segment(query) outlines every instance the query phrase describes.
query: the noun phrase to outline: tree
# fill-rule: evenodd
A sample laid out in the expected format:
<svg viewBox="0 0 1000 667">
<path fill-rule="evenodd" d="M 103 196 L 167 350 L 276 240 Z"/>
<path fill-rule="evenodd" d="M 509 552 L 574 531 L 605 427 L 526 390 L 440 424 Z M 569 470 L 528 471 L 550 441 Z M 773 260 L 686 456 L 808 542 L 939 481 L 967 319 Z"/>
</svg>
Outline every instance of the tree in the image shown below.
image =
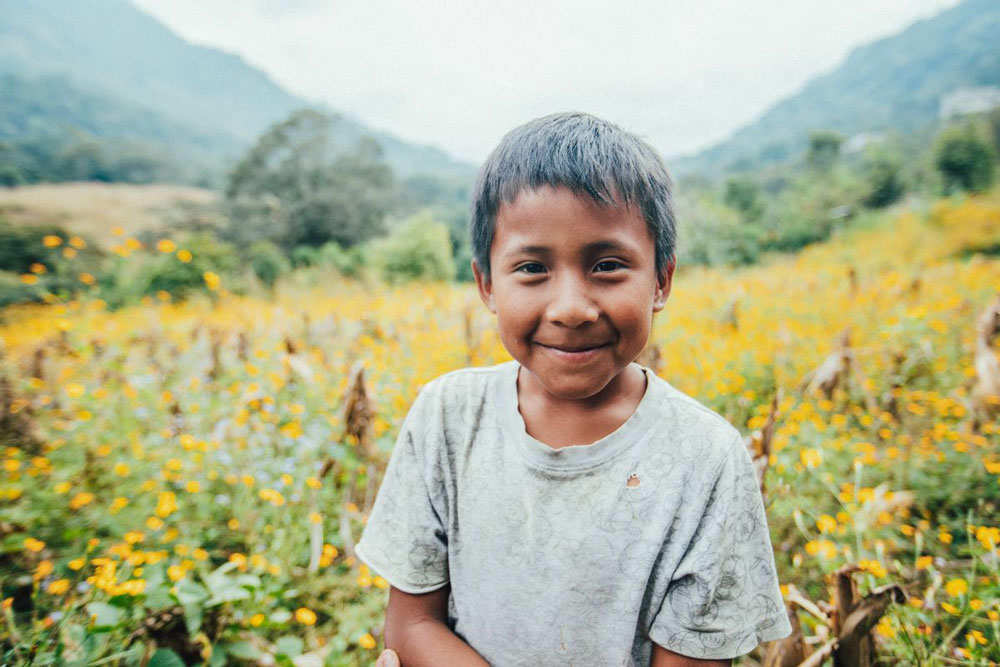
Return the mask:
<svg viewBox="0 0 1000 667">
<path fill-rule="evenodd" d="M 457 275 L 447 227 L 442 223 L 435 221 L 427 212 L 415 216 L 407 221 L 389 237 L 379 243 L 376 249 L 377 258 L 382 270 L 383 278 L 390 283 L 405 280 L 452 280 Z"/>
<path fill-rule="evenodd" d="M 863 169 L 868 190 L 863 199 L 865 205 L 874 208 L 881 208 L 896 202 L 902 195 L 904 191 L 904 185 L 900 177 L 900 162 L 895 156 L 883 150 L 874 150 L 866 156 Z"/>
<path fill-rule="evenodd" d="M 307 109 L 294 113 L 286 120 L 268 129 L 236 166 L 228 180 L 226 200 L 230 216 L 228 235 L 242 246 L 260 239 L 270 240 L 288 252 L 299 246 L 318 246 L 333 241 L 347 248 L 385 232 L 384 219 L 395 195 L 394 178 L 378 144 L 370 138 L 349 139 L 341 117 Z"/>
<path fill-rule="evenodd" d="M 759 186 L 751 180 L 744 178 L 730 178 L 726 183 L 723 198 L 726 205 L 738 211 L 745 222 L 752 223 L 757 222 L 762 216 L 764 212 L 764 204 L 762 200 Z"/>
<path fill-rule="evenodd" d="M 981 137 L 971 125 L 949 127 L 939 135 L 934 154 L 935 163 L 944 178 L 946 190 L 959 189 L 976 192 L 986 190 L 994 180 L 996 156 L 989 142 Z"/>
<path fill-rule="evenodd" d="M 823 171 L 827 170 L 832 167 L 839 157 L 843 137 L 839 133 L 828 130 L 820 130 L 811 133 L 809 139 L 809 148 L 807 154 L 807 164 L 811 167 Z"/>
</svg>

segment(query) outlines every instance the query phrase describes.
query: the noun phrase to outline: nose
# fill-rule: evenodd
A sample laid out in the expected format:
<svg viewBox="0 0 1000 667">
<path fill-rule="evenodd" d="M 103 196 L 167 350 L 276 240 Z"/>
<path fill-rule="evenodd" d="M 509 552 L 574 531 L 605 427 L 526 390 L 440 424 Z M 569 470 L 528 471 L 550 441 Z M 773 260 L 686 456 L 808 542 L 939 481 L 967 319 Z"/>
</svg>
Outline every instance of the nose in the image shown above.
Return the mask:
<svg viewBox="0 0 1000 667">
<path fill-rule="evenodd" d="M 599 319 L 600 312 L 598 307 L 589 294 L 583 281 L 571 275 L 566 275 L 553 282 L 551 297 L 546 312 L 546 318 L 552 323 L 571 328 L 575 328 L 595 322 Z"/>
</svg>

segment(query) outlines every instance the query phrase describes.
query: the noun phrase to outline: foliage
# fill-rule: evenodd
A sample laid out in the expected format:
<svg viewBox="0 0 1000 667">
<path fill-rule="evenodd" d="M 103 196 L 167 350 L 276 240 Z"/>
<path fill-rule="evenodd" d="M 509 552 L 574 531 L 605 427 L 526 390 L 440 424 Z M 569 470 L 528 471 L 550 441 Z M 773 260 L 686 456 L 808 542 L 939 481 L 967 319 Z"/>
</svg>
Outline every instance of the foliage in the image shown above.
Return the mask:
<svg viewBox="0 0 1000 667">
<path fill-rule="evenodd" d="M 864 180 L 867 186 L 867 192 L 863 195 L 862 202 L 867 206 L 874 208 L 883 208 L 896 202 L 903 195 L 905 187 L 901 178 L 901 166 L 897 158 L 885 150 L 873 150 L 866 155 L 863 167 Z"/>
<path fill-rule="evenodd" d="M 943 175 L 947 190 L 958 189 L 975 192 L 984 191 L 993 183 L 997 157 L 989 142 L 981 137 L 972 125 L 950 127 L 939 134 L 934 155 L 936 166 Z"/>
<path fill-rule="evenodd" d="M 261 240 L 253 243 L 249 249 L 249 256 L 250 264 L 256 277 L 269 289 L 273 289 L 278 278 L 289 271 L 291 267 L 289 261 L 278 247 L 266 240 Z"/>
<path fill-rule="evenodd" d="M 749 223 L 756 223 L 764 215 L 765 207 L 762 197 L 760 187 L 753 181 L 747 178 L 729 178 L 726 183 L 723 198 L 725 204 L 739 212 L 742 219 Z"/>
<path fill-rule="evenodd" d="M 809 166 L 820 171 L 827 171 L 835 164 L 840 154 L 841 146 L 843 142 L 843 136 L 836 132 L 828 130 L 810 132 L 808 150 L 806 156 L 806 161 Z"/>
<path fill-rule="evenodd" d="M 184 299 L 198 292 L 211 292 L 217 289 L 221 276 L 234 274 L 239 264 L 239 255 L 234 247 L 207 233 L 197 233 L 177 241 L 162 239 L 149 249 L 136 241 L 114 247 L 118 260 L 100 294 L 113 308 L 134 303 L 144 296 L 156 295 L 163 299 Z"/>
<path fill-rule="evenodd" d="M 433 280 L 438 281 L 454 279 L 456 272 L 448 231 L 442 223 L 437 222 L 428 214 L 420 214 L 406 221 L 391 235 L 373 247 L 376 263 L 380 268 L 384 279 L 389 282 L 412 280 Z"/>
<path fill-rule="evenodd" d="M 367 246 L 356 246 L 345 249 L 335 242 L 331 242 L 326 244 L 319 249 L 319 263 L 332 268 L 344 277 L 359 277 L 369 263 L 369 256 L 370 252 Z"/>
<path fill-rule="evenodd" d="M 230 214 L 227 236 L 242 246 L 262 238 L 271 241 L 289 252 L 300 245 L 320 246 L 331 241 L 350 248 L 384 232 L 384 219 L 394 194 L 394 179 L 378 145 L 370 139 L 362 139 L 351 145 L 340 145 L 338 135 L 339 117 L 302 109 L 269 129 L 237 164 L 230 176 L 226 191 L 226 199 Z"/>
<path fill-rule="evenodd" d="M 749 264 L 757 261 L 760 251 L 760 232 L 756 226 L 744 222 L 735 211 L 720 205 L 707 196 L 691 196 L 678 198 L 679 235 L 678 260 L 681 265 L 696 264 L 718 265 L 723 264 Z"/>
</svg>

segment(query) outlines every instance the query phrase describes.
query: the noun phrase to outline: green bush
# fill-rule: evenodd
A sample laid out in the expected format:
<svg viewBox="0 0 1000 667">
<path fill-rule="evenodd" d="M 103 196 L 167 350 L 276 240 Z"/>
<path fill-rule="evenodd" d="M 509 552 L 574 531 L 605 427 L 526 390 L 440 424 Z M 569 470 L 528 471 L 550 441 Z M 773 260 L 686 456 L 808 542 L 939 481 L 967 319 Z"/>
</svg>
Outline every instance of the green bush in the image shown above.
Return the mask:
<svg viewBox="0 0 1000 667">
<path fill-rule="evenodd" d="M 41 301 L 47 291 L 39 284 L 29 285 L 22 282 L 19 275 L 5 271 L 0 271 L 0 308 L 16 303 L 35 301 Z"/>
<path fill-rule="evenodd" d="M 867 184 L 867 190 L 862 200 L 865 205 L 874 208 L 883 208 L 896 202 L 903 195 L 905 188 L 900 174 L 901 168 L 899 160 L 884 151 L 874 151 L 867 155 L 863 166 L 864 178 Z"/>
<path fill-rule="evenodd" d="M 286 257 L 276 245 L 266 240 L 258 240 L 251 245 L 249 249 L 250 264 L 256 277 L 269 289 L 273 289 L 278 278 L 290 270 L 290 265 Z"/>
<path fill-rule="evenodd" d="M 315 266 L 321 262 L 321 258 L 319 248 L 312 246 L 297 246 L 292 251 L 290 257 L 291 265 L 296 268 Z"/>
<path fill-rule="evenodd" d="M 454 280 L 456 271 L 448 229 L 445 225 L 432 219 L 429 214 L 420 214 L 408 220 L 388 238 L 381 240 L 374 245 L 377 263 L 384 279 L 390 282 L 396 282 L 410 280 Z"/>
<path fill-rule="evenodd" d="M 134 274 L 128 275 L 120 274 L 114 289 L 117 293 L 106 299 L 110 302 L 128 302 L 139 296 L 165 291 L 177 298 L 184 298 L 195 292 L 209 289 L 204 276 L 209 272 L 220 276 L 233 273 L 239 265 L 238 254 L 233 246 L 206 233 L 198 233 L 177 244 L 191 252 L 191 260 L 185 263 L 174 253 L 164 253 L 150 254 L 143 258 L 131 258 L 125 261 L 138 267 Z"/>
<path fill-rule="evenodd" d="M 681 264 L 700 264 L 707 265 L 730 264 L 750 264 L 758 259 L 760 251 L 760 232 L 757 226 L 743 222 L 736 211 L 723 205 L 705 195 L 698 197 L 686 196 L 678 200 L 680 225 L 678 254 Z"/>
<path fill-rule="evenodd" d="M 319 250 L 319 264 L 332 268 L 345 277 L 358 277 L 366 266 L 368 261 L 368 249 L 364 246 L 354 246 L 346 250 L 334 241 L 322 246 Z"/>
<path fill-rule="evenodd" d="M 984 191 L 992 184 L 995 173 L 996 155 L 989 141 L 981 137 L 971 125 L 949 128 L 940 133 L 934 152 L 935 163 L 945 182 L 946 189 L 951 190 L 958 189 L 975 192 Z"/>
</svg>

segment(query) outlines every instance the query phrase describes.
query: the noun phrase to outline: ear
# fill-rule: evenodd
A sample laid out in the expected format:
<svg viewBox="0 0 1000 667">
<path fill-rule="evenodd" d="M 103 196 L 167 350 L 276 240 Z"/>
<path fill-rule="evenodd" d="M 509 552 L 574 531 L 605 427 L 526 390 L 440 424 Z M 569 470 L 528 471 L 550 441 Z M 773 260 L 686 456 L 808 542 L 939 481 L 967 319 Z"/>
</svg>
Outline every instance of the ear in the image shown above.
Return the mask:
<svg viewBox="0 0 1000 667">
<path fill-rule="evenodd" d="M 660 312 L 664 307 L 671 290 L 672 284 L 672 279 L 676 265 L 676 259 L 671 259 L 661 272 L 657 275 L 657 287 L 654 295 L 653 312 Z"/>
<path fill-rule="evenodd" d="M 496 309 L 492 286 L 491 278 L 485 274 L 474 258 L 471 263 L 473 272 L 480 297 L 483 302 L 492 313 L 496 314 Z"/>
</svg>

